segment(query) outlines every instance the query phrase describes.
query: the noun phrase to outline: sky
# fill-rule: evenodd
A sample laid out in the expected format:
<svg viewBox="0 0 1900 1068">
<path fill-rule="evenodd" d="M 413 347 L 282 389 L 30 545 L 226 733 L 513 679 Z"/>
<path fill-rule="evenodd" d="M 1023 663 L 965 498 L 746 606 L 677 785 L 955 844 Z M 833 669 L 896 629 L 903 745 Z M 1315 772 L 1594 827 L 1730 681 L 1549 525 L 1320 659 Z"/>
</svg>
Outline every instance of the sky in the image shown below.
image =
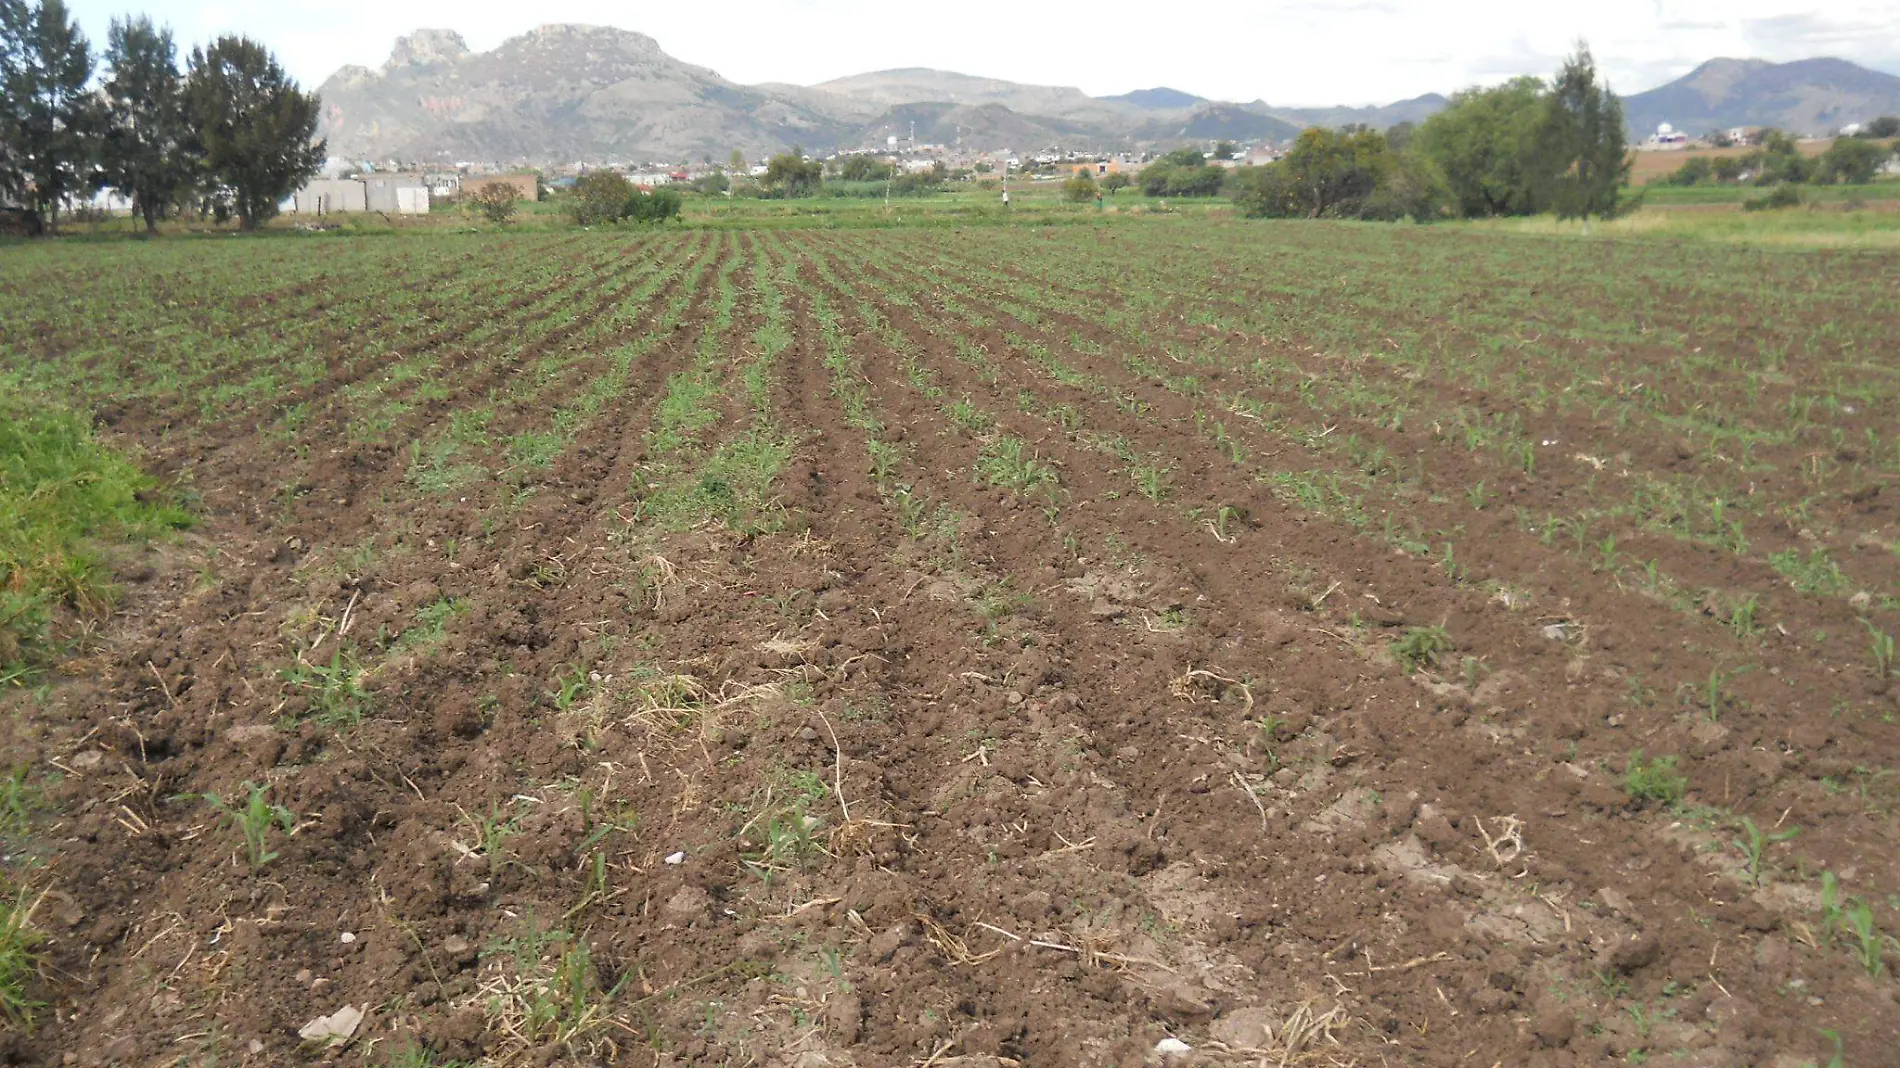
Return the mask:
<svg viewBox="0 0 1900 1068">
<path fill-rule="evenodd" d="M 300 83 L 313 88 L 344 64 L 381 66 L 397 36 L 425 27 L 455 29 L 479 52 L 545 22 L 605 24 L 649 34 L 671 55 L 742 83 L 773 81 L 809 84 L 847 75 L 899 67 L 931 67 L 1038 84 L 1075 86 L 1098 96 L 1163 85 L 1211 98 L 1299 106 L 1376 104 L 1554 70 L 1575 40 L 1585 38 L 1614 89 L 1637 93 L 1681 76 L 1705 59 L 1721 56 L 1790 60 L 1830 54 L 1900 75 L 1900 1 L 1832 0 L 1823 5 L 1777 0 L 1600 0 L 1562 4 L 1502 0 L 1202 0 L 1185 8 L 1107 0 L 1087 4 L 990 2 L 956 6 L 885 0 L 736 0 L 686 4 L 636 4 L 589 0 L 540 0 L 531 4 L 472 1 L 407 7 L 382 0 L 327 0 L 319 4 L 214 0 L 67 0 L 90 37 L 102 45 L 111 17 L 138 11 L 172 27 L 184 46 L 229 31 L 248 34 L 270 46 Z"/>
</svg>

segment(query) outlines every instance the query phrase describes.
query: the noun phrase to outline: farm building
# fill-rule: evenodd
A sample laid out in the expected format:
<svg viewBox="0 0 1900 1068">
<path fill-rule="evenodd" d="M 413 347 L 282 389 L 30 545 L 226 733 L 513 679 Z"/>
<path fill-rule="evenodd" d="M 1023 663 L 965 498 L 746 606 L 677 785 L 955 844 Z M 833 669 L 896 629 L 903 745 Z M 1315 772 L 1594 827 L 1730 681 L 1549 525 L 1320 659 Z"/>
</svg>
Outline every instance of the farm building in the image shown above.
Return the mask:
<svg viewBox="0 0 1900 1068">
<path fill-rule="evenodd" d="M 430 199 L 429 190 L 420 178 L 413 176 L 370 176 L 363 179 L 367 210 L 389 214 L 428 214 Z"/>
<path fill-rule="evenodd" d="M 360 179 L 321 179 L 310 182 L 294 195 L 294 211 L 301 215 L 322 215 L 342 213 L 380 212 L 386 214 L 427 214 L 430 209 L 429 189 L 414 176 L 374 176 Z"/>
</svg>

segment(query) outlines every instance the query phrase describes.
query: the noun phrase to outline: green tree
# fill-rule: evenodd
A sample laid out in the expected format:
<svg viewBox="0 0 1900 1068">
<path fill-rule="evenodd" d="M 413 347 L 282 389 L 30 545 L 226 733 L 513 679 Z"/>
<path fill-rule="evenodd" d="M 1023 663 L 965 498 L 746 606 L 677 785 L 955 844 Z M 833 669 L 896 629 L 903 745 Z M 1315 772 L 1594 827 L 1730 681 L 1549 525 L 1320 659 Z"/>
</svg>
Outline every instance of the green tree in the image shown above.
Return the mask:
<svg viewBox="0 0 1900 1068">
<path fill-rule="evenodd" d="M 103 133 L 99 143 L 99 183 L 130 198 L 148 233 L 156 233 L 157 222 L 180 191 L 190 183 L 192 169 L 186 146 L 182 80 L 175 63 L 175 48 L 170 30 L 158 28 L 146 17 L 111 22 L 106 60 L 110 73 L 103 86 L 104 110 Z"/>
<path fill-rule="evenodd" d="M 630 204 L 637 191 L 631 182 L 618 172 L 610 170 L 595 170 L 584 175 L 576 181 L 567 204 L 568 213 L 573 216 L 577 224 L 587 226 L 616 222 L 627 217 Z"/>
<path fill-rule="evenodd" d="M 192 52 L 186 84 L 186 112 L 202 151 L 210 177 L 229 190 L 243 229 L 252 230 L 276 215 L 280 203 L 319 170 L 325 155 L 325 142 L 313 140 L 319 117 L 319 98 L 302 91 L 265 47 L 247 38 L 228 35 Z"/>
<path fill-rule="evenodd" d="M 776 155 L 769 160 L 761 184 L 769 195 L 782 198 L 815 196 L 822 189 L 823 165 L 817 161 L 806 161 L 796 151 Z"/>
<path fill-rule="evenodd" d="M 1442 173 L 1458 212 L 1466 217 L 1531 214 L 1541 210 L 1532 162 L 1538 129 L 1544 116 L 1542 81 L 1526 75 L 1492 88 L 1473 88 L 1456 94 L 1445 109 L 1429 118 L 1417 131 L 1412 145 Z"/>
<path fill-rule="evenodd" d="M 1115 171 L 1103 176 L 1099 184 L 1102 191 L 1111 195 L 1131 185 L 1131 180 L 1127 174 L 1119 171 Z"/>
<path fill-rule="evenodd" d="M 1235 159 L 1239 153 L 1238 147 L 1233 142 L 1223 140 L 1218 143 L 1213 151 L 1213 159 L 1222 161 Z"/>
<path fill-rule="evenodd" d="M 1085 203 L 1095 199 L 1098 194 L 1097 184 L 1088 171 L 1084 170 L 1076 173 L 1063 183 L 1062 190 L 1065 201 L 1076 204 Z"/>
<path fill-rule="evenodd" d="M 35 7 L 20 0 L 0 0 L 0 194 L 29 208 L 56 229 L 60 202 L 87 188 L 98 116 L 94 98 L 85 90 L 94 69 L 89 43 L 61 0 L 44 0 Z"/>
<path fill-rule="evenodd" d="M 1900 116 L 1887 115 L 1878 117 L 1864 124 L 1854 137 L 1864 139 L 1889 139 L 1900 135 Z"/>
<path fill-rule="evenodd" d="M 1819 157 L 1814 161 L 1809 180 L 1815 184 L 1866 184 L 1872 182 L 1880 167 L 1893 153 L 1891 148 L 1871 141 L 1852 138 L 1839 138 Z"/>
<path fill-rule="evenodd" d="M 1708 156 L 1694 156 L 1686 160 L 1681 167 L 1661 180 L 1661 184 L 1684 187 L 1690 187 L 1715 184 L 1717 180 L 1714 161 Z"/>
<path fill-rule="evenodd" d="M 1599 81 L 1589 47 L 1580 42 L 1575 53 L 1565 61 L 1544 101 L 1544 115 L 1539 130 L 1536 163 L 1541 181 L 1548 187 L 1550 204 L 1560 219 L 1581 218 L 1587 231 L 1590 216 L 1605 217 L 1616 212 L 1622 187 L 1626 184 L 1630 168 L 1621 100 Z"/>
<path fill-rule="evenodd" d="M 838 177 L 844 181 L 853 182 L 889 180 L 897 171 L 894 164 L 867 154 L 860 153 L 846 157 L 837 168 Z"/>
<path fill-rule="evenodd" d="M 1353 217 L 1397 164 L 1380 133 L 1367 129 L 1344 133 L 1315 127 L 1304 131 L 1284 157 L 1266 169 L 1282 168 L 1296 193 L 1295 199 L 1299 212 L 1309 217 L 1339 216 Z"/>
</svg>

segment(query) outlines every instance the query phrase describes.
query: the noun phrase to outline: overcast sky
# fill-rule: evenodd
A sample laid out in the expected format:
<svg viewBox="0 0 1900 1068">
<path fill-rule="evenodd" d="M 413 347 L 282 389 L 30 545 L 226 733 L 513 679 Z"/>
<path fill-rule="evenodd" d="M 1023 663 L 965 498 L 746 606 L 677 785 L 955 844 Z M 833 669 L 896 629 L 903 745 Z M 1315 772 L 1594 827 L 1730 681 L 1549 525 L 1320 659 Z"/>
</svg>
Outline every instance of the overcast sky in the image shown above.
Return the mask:
<svg viewBox="0 0 1900 1068">
<path fill-rule="evenodd" d="M 671 54 L 740 82 L 781 81 L 805 84 L 883 68 L 923 66 L 1042 84 L 1073 85 L 1098 96 L 1163 84 L 1213 98 L 1293 106 L 1380 103 L 1529 73 L 1549 74 L 1576 38 L 1586 37 L 1613 86 L 1624 94 L 1653 88 L 1712 56 L 1757 57 L 1780 61 L 1830 54 L 1900 74 L 1900 1 L 1832 0 L 1802 5 L 1788 0 L 1601 0 L 1557 5 L 1508 0 L 1205 0 L 1192 4 L 1008 2 L 945 5 L 913 0 L 714 0 L 700 3 L 638 4 L 585 0 L 494 3 L 479 0 L 407 5 L 380 0 L 324 0 L 320 3 L 155 0 L 138 8 L 123 0 L 68 0 L 90 36 L 102 45 L 110 17 L 138 9 L 171 26 L 185 45 L 225 31 L 251 34 L 273 48 L 298 80 L 313 88 L 342 64 L 382 65 L 395 38 L 422 26 L 455 29 L 478 51 L 546 22 L 609 24 L 651 35 Z"/>
</svg>

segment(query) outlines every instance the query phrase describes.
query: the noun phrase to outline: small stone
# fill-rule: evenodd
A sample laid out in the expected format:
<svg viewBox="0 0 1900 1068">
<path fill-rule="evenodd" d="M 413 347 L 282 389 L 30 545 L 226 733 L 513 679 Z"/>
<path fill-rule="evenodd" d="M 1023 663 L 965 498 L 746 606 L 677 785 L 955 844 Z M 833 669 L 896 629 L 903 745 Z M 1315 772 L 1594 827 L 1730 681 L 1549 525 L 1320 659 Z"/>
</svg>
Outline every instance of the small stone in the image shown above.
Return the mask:
<svg viewBox="0 0 1900 1068">
<path fill-rule="evenodd" d="M 357 941 L 357 937 L 354 933 L 345 931 L 340 936 L 340 941 L 346 945 L 352 944 Z"/>
<path fill-rule="evenodd" d="M 1627 896 L 1616 889 L 1606 887 L 1599 890 L 1596 895 L 1597 899 L 1608 908 L 1617 913 L 1628 916 L 1633 914 L 1633 904 Z"/>
<path fill-rule="evenodd" d="M 663 863 L 670 865 L 678 865 L 683 863 L 686 858 L 686 854 L 682 851 L 673 853 L 665 857 Z"/>
</svg>

